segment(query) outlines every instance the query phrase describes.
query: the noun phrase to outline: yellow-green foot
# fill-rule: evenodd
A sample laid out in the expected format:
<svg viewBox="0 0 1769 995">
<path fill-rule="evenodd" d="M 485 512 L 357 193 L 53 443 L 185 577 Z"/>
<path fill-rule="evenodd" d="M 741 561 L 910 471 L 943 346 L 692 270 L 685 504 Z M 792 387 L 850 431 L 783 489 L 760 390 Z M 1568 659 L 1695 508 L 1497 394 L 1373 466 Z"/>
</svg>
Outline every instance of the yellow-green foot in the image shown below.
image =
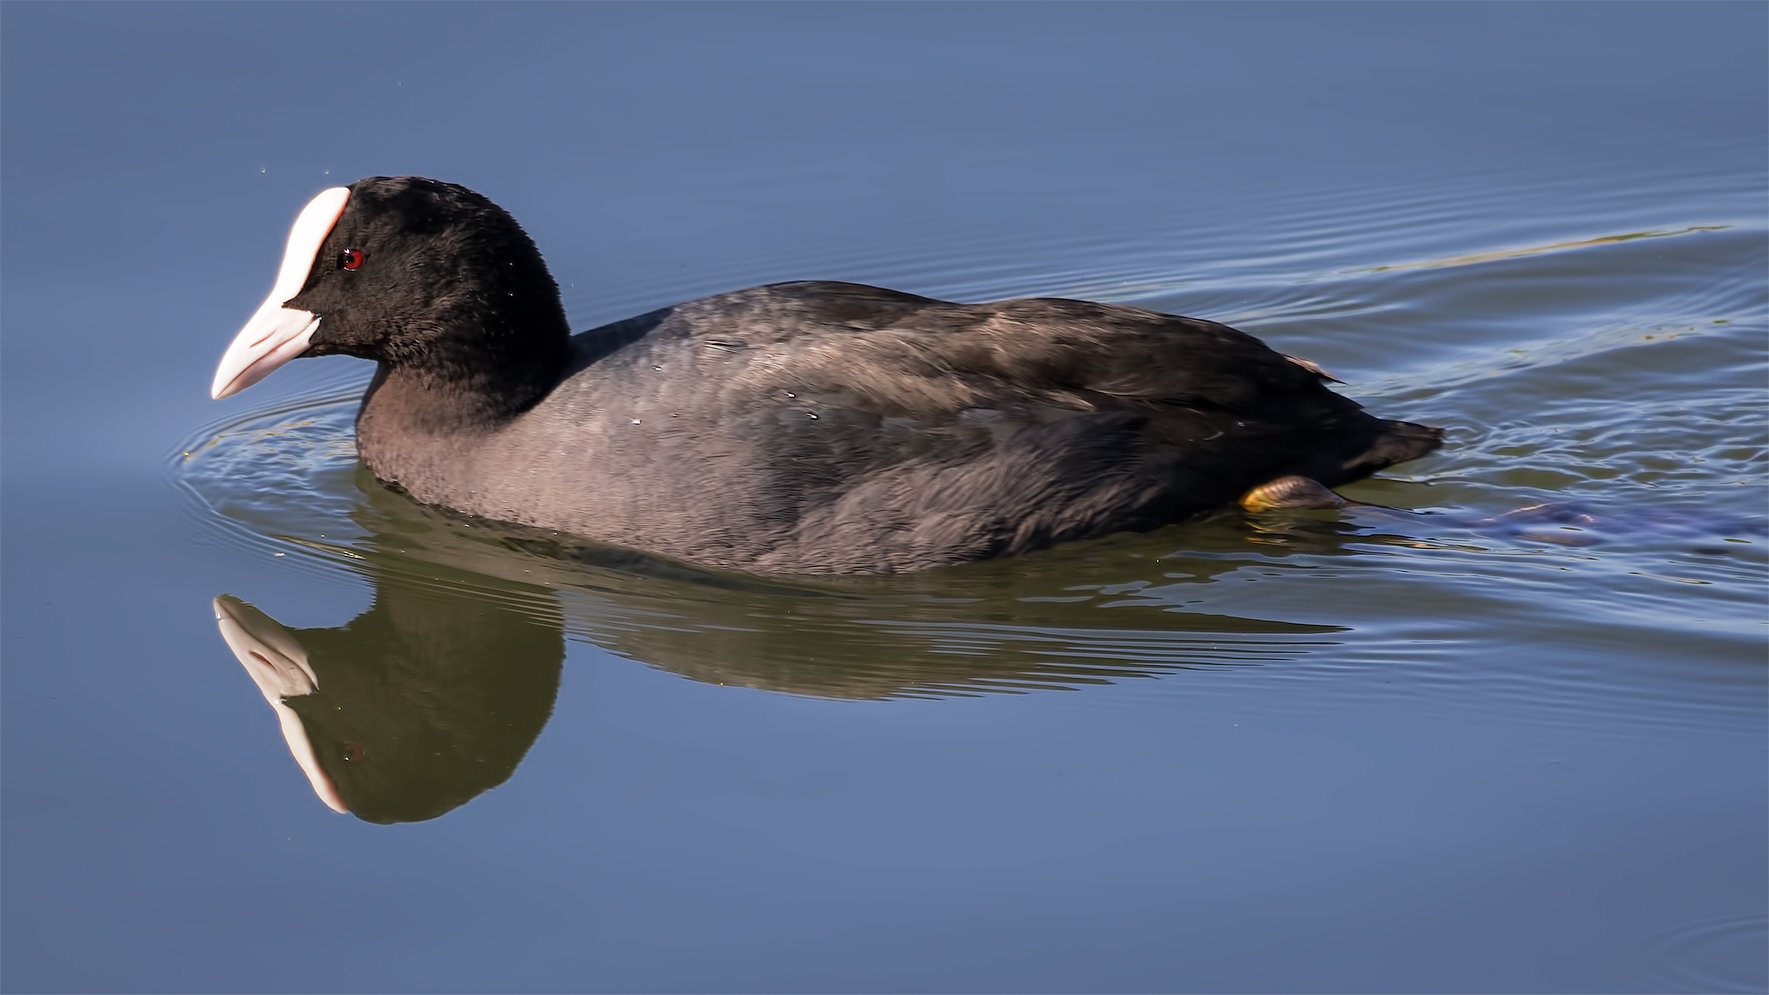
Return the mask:
<svg viewBox="0 0 1769 995">
<path fill-rule="evenodd" d="M 1298 475 L 1290 475 L 1273 480 L 1252 489 L 1240 498 L 1239 503 L 1245 510 L 1255 513 L 1275 509 L 1327 509 L 1344 507 L 1351 503 L 1317 481 Z"/>
</svg>

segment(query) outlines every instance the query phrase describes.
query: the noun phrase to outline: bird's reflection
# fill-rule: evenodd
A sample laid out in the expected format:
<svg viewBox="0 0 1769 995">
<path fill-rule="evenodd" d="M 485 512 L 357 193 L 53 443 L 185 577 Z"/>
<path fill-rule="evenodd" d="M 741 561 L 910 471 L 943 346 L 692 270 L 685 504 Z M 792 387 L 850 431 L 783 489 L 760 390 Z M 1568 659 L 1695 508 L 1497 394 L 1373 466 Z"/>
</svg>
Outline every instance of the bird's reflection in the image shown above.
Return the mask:
<svg viewBox="0 0 1769 995">
<path fill-rule="evenodd" d="M 289 629 L 237 597 L 217 597 L 214 607 L 221 634 L 277 714 L 287 744 L 319 797 L 330 807 L 378 824 L 436 818 L 508 779 L 547 721 L 556 696 L 564 655 L 561 621 L 497 597 L 473 597 L 438 586 L 393 584 L 380 587 L 373 607 L 342 628 Z"/>
<path fill-rule="evenodd" d="M 562 541 L 550 534 L 489 527 L 426 509 L 365 482 L 369 503 L 352 517 L 370 535 L 348 542 L 288 539 L 367 577 L 376 591 L 371 608 L 339 628 L 290 629 L 235 596 L 217 597 L 214 611 L 223 637 L 276 712 L 291 752 L 326 805 L 380 823 L 434 819 L 508 779 L 549 718 L 558 688 L 567 633 L 622 656 L 702 682 L 829 698 L 873 700 L 1075 688 L 1185 670 L 1243 666 L 1289 658 L 1333 642 L 1337 627 L 1186 612 L 1171 591 L 1245 564 L 1239 557 L 1162 562 L 1144 537 L 1080 546 L 1027 559 L 906 577 L 823 583 L 816 587 L 718 574 Z"/>
</svg>

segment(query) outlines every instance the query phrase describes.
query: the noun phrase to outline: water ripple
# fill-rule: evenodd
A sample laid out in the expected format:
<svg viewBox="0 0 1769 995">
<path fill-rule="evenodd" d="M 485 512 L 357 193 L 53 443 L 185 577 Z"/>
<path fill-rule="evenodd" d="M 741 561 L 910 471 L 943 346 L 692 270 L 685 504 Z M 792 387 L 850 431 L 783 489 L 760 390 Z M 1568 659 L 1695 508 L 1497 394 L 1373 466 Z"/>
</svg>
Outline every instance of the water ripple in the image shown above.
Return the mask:
<svg viewBox="0 0 1769 995">
<path fill-rule="evenodd" d="M 1761 992 L 1769 987 L 1769 918 L 1761 910 L 1695 920 L 1665 930 L 1640 941 L 1636 971 L 1661 990 L 1679 992 Z"/>
</svg>

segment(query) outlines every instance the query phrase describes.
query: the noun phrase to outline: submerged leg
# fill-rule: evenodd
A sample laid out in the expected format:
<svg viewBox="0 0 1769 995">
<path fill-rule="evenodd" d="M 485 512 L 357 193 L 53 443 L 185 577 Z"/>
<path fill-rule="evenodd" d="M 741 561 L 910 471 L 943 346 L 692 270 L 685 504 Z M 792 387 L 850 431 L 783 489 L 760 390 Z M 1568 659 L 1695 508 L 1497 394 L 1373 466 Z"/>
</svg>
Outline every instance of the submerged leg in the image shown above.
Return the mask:
<svg viewBox="0 0 1769 995">
<path fill-rule="evenodd" d="M 1248 512 L 1259 512 L 1276 509 L 1327 509 L 1344 507 L 1351 503 L 1317 481 L 1303 476 L 1293 475 L 1275 479 L 1252 489 L 1240 498 L 1239 505 Z"/>
</svg>

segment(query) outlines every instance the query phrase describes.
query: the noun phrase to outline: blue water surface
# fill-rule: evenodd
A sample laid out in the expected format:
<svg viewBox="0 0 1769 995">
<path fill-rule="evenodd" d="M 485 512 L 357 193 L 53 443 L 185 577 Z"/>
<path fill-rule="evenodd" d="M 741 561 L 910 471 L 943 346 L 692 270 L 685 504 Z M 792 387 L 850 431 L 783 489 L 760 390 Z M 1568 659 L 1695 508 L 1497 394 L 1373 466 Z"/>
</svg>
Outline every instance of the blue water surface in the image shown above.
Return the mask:
<svg viewBox="0 0 1769 995">
<path fill-rule="evenodd" d="M 1769 9 L 1757 4 L 97 5 L 0 7 L 0 295 L 4 689 L 0 702 L 0 987 L 13 991 L 1764 991 L 1769 983 L 1769 764 L 1765 589 Z M 1283 517 L 1231 515 L 1005 561 L 869 582 L 807 584 L 710 574 L 488 528 L 411 504 L 356 467 L 351 419 L 369 368 L 344 358 L 296 362 L 237 398 L 207 399 L 214 362 L 271 285 L 291 218 L 322 187 L 406 172 L 467 184 L 513 212 L 544 251 L 577 329 L 710 293 L 790 278 L 848 279 L 957 300 L 1072 295 L 1224 320 L 1324 366 L 1373 411 L 1447 427 L 1444 451 L 1345 490 L 1366 506 Z M 340 815 L 317 797 L 260 690 L 217 629 L 220 610 L 300 647 L 324 693 L 295 698 L 315 749 L 369 762 Z M 399 773 L 414 744 L 459 762 L 452 780 L 421 792 Z"/>
</svg>

